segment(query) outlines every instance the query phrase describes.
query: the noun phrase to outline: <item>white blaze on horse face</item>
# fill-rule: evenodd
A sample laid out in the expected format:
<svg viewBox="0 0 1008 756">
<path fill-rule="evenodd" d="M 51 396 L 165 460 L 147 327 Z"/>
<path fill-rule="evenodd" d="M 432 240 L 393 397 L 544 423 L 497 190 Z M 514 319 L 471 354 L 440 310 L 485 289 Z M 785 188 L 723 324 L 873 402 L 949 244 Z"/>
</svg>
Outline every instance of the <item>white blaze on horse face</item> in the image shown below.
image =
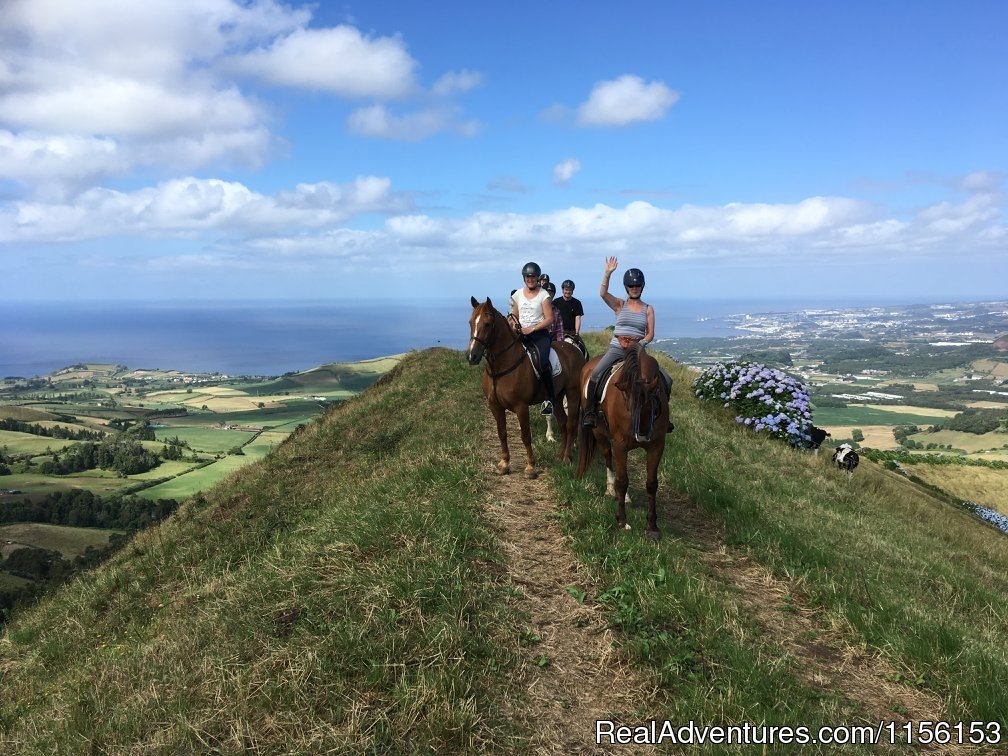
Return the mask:
<svg viewBox="0 0 1008 756">
<path fill-rule="evenodd" d="M 474 322 L 468 349 L 468 353 L 471 354 L 474 347 L 476 335 L 479 329 L 479 324 L 482 317 L 482 313 L 477 316 Z"/>
</svg>

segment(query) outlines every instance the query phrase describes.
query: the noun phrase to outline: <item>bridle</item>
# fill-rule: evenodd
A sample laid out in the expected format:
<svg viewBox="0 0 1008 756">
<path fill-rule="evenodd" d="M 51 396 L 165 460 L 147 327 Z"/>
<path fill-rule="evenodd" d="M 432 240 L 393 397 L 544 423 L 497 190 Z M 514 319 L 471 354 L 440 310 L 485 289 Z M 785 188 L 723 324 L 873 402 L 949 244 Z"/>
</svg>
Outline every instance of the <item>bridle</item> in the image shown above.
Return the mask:
<svg viewBox="0 0 1008 756">
<path fill-rule="evenodd" d="M 658 374 L 649 381 L 645 381 L 640 361 L 644 348 L 638 347 L 634 354 L 635 369 L 628 372 L 619 383 L 631 419 L 632 430 L 637 441 L 643 443 L 650 441 L 654 431 L 654 424 L 661 412 L 660 387 L 661 382 Z M 641 432 L 642 418 L 645 408 L 649 408 L 647 423 L 647 429 L 645 433 Z M 649 390 L 646 385 L 653 382 L 653 387 Z M 624 361 L 624 369 L 627 369 L 627 361 Z"/>
<path fill-rule="evenodd" d="M 505 370 L 496 371 L 494 365 L 496 358 L 490 347 L 496 333 L 498 318 L 504 317 L 493 307 L 491 323 L 487 339 L 483 339 L 474 332 L 471 337 L 473 341 L 481 345 L 484 349 L 484 354 L 486 358 L 485 372 L 494 381 L 516 370 L 522 363 L 526 356 L 524 348 L 523 348 L 517 361 Z M 512 341 L 500 351 L 501 355 L 505 354 L 517 343 L 521 340 L 521 336 L 512 329 L 508 329 L 515 335 Z M 513 318 L 513 314 L 509 314 L 508 318 Z"/>
</svg>

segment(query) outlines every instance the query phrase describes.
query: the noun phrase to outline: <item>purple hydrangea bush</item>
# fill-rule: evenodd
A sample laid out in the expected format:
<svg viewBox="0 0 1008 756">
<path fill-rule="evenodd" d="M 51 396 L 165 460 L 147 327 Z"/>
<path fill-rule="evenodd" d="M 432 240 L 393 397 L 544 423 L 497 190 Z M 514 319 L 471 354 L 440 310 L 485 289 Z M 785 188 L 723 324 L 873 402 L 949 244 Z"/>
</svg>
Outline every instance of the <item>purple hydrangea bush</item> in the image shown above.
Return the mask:
<svg viewBox="0 0 1008 756">
<path fill-rule="evenodd" d="M 811 447 L 811 408 L 808 388 L 797 379 L 781 371 L 756 363 L 732 362 L 725 364 L 719 363 L 705 370 L 694 382 L 696 396 L 702 399 L 719 402 L 736 413 L 736 422 L 748 426 L 756 432 L 779 438 L 796 447 Z"/>
</svg>

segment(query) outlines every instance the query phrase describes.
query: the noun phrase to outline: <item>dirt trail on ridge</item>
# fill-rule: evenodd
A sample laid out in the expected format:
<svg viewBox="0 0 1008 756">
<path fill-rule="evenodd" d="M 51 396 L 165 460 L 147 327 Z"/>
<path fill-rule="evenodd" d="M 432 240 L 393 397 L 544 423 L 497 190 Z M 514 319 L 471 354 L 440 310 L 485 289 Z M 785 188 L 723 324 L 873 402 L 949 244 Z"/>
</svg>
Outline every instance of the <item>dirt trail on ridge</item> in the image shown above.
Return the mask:
<svg viewBox="0 0 1008 756">
<path fill-rule="evenodd" d="M 536 481 L 524 478 L 525 454 L 516 417 L 507 412 L 512 473 L 503 477 L 493 471 L 500 449 L 493 420 L 488 418 L 482 439 L 488 463 L 485 469 L 489 491 L 485 509 L 506 554 L 508 576 L 522 595 L 518 609 L 527 613 L 529 629 L 542 640 L 526 647 L 527 660 L 519 678 L 527 693 L 524 701 L 514 703 L 522 718 L 534 723 L 538 731 L 532 745 L 535 753 L 609 754 L 612 749 L 594 745 L 596 719 L 612 720 L 618 724 L 638 725 L 655 715 L 662 693 L 618 651 L 601 608 L 589 601 L 582 603 L 567 589 L 573 587 L 591 596 L 598 592 L 584 569 L 576 560 L 555 514 L 556 497 L 547 468 L 540 465 Z M 722 531 L 693 502 L 659 488 L 659 522 L 667 538 L 677 538 L 709 568 L 712 579 L 726 586 L 740 613 L 756 619 L 768 637 L 797 659 L 800 679 L 809 686 L 843 696 L 860 710 L 859 722 L 948 720 L 941 699 L 909 683 L 913 670 L 897 670 L 876 651 L 852 640 L 852 633 L 839 622 L 810 607 L 801 585 L 774 575 L 739 548 L 727 546 Z M 631 454 L 631 490 L 643 475 L 643 463 Z M 966 747 L 947 746 L 922 749 L 929 753 L 965 753 Z M 638 752 L 630 746 L 621 748 L 622 753 Z"/>
<path fill-rule="evenodd" d="M 600 607 L 580 602 L 567 589 L 573 586 L 591 595 L 596 591 L 574 557 L 555 515 L 555 498 L 547 469 L 539 466 L 540 474 L 536 481 L 524 478 L 525 454 L 516 417 L 508 412 L 509 443 L 512 453 L 512 474 L 501 476 L 491 470 L 499 456 L 499 442 L 491 419 L 482 437 L 489 464 L 486 468 L 490 492 L 486 510 L 508 560 L 507 568 L 511 581 L 523 595 L 518 608 L 527 613 L 529 630 L 542 640 L 526 647 L 527 659 L 520 677 L 527 693 L 522 715 L 538 729 L 532 745 L 535 753 L 606 754 L 612 749 L 595 746 L 596 719 L 609 719 L 621 724 L 639 724 L 634 715 L 636 705 L 653 699 L 655 693 L 618 653 Z M 624 753 L 634 753 L 634 749 L 620 749 Z"/>
</svg>

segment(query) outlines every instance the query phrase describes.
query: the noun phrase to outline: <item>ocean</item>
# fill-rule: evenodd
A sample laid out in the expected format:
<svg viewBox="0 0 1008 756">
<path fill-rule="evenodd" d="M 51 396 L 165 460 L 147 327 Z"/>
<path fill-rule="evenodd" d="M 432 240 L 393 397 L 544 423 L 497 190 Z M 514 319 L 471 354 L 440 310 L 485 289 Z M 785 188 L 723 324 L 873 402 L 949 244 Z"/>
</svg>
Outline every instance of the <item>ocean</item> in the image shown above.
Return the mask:
<svg viewBox="0 0 1008 756">
<path fill-rule="evenodd" d="M 469 338 L 468 319 L 472 309 L 467 295 L 457 301 L 369 302 L 208 302 L 0 303 L 0 377 L 44 375 L 69 365 L 86 362 L 124 364 L 132 368 L 167 369 L 235 375 L 273 375 L 310 369 L 320 364 L 355 361 L 435 346 L 464 349 Z M 721 318 L 742 312 L 778 312 L 829 304 L 647 299 L 655 306 L 657 339 L 732 335 Z M 582 298 L 586 311 L 582 330 L 599 330 L 612 323 L 613 315 L 597 297 Z"/>
</svg>

